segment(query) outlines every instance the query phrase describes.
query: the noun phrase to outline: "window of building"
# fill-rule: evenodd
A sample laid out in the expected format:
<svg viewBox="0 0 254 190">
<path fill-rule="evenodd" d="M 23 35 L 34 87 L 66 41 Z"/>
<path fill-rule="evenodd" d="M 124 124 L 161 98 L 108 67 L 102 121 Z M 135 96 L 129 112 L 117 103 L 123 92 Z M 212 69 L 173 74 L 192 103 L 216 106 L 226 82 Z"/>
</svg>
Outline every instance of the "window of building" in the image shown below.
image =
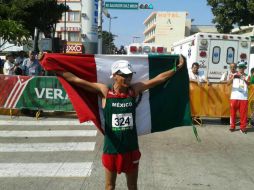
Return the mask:
<svg viewBox="0 0 254 190">
<path fill-rule="evenodd" d="M 68 41 L 76 42 L 80 41 L 80 33 L 78 32 L 68 32 Z"/>
<path fill-rule="evenodd" d="M 66 21 L 65 20 L 65 13 L 66 12 L 62 13 L 62 16 L 60 20 L 62 22 Z"/>
<path fill-rule="evenodd" d="M 71 11 L 69 12 L 68 13 L 68 21 L 73 22 L 80 22 L 80 12 L 78 11 Z"/>
<path fill-rule="evenodd" d="M 62 32 L 57 32 L 57 37 L 61 39 L 62 39 L 63 35 L 62 36 Z"/>
</svg>

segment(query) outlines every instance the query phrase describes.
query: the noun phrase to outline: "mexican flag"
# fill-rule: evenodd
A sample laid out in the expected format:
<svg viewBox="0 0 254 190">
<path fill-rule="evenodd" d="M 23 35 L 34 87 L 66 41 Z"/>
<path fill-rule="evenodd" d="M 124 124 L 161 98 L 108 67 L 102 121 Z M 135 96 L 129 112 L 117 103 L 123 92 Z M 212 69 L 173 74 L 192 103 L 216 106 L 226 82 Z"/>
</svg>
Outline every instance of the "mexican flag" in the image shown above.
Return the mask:
<svg viewBox="0 0 254 190">
<path fill-rule="evenodd" d="M 142 95 L 141 101 L 136 109 L 136 119 L 137 131 L 139 135 L 147 134 L 155 132 L 167 130 L 179 126 L 187 126 L 192 124 L 191 119 L 189 96 L 189 81 L 187 67 L 185 67 L 180 70 L 171 78 L 166 82 L 144 92 Z M 107 85 L 112 85 L 114 81 L 110 78 L 111 72 L 111 65 L 118 60 L 128 60 L 136 73 L 133 76 L 132 83 L 151 79 L 162 72 L 173 68 L 178 61 L 179 57 L 178 55 L 109 55 L 79 55 L 53 54 L 46 54 L 41 62 L 41 63 L 46 70 L 55 70 L 68 71 L 83 79 L 93 82 L 103 83 Z M 62 78 L 58 77 L 69 96 L 80 122 L 91 121 L 103 132 L 103 117 L 100 98 L 95 94 L 83 90 L 79 87 L 70 84 Z"/>
</svg>

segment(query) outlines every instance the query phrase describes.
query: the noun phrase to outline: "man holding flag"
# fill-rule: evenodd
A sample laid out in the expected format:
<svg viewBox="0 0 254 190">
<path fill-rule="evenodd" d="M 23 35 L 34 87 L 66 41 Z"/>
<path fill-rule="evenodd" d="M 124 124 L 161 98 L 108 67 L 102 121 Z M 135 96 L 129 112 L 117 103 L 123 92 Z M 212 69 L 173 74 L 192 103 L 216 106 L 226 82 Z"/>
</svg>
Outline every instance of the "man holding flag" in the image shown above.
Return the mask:
<svg viewBox="0 0 254 190">
<path fill-rule="evenodd" d="M 62 67 L 49 57 L 42 61 L 42 65 L 49 70 L 55 70 L 60 79 L 68 82 L 63 84 L 68 94 L 68 88 L 73 85 L 78 88 L 88 93 L 97 94 L 101 99 L 101 106 L 103 110 L 104 122 L 104 127 L 98 128 L 105 134 L 102 161 L 105 168 L 106 181 L 104 189 L 115 189 L 115 185 L 117 174 L 122 172 L 126 173 L 127 183 L 128 189 L 137 189 L 138 169 L 139 160 L 141 155 L 139 151 L 138 140 L 138 130 L 136 110 L 141 100 L 141 93 L 160 84 L 165 83 L 164 88 L 170 83 L 169 79 L 175 75 L 180 68 L 182 70 L 183 66 L 187 71 L 184 56 L 179 56 L 179 57 L 171 69 L 164 71 L 150 79 L 131 83 L 132 79 L 136 74 L 134 71 L 133 67 L 128 60 L 118 60 L 113 63 L 111 67 L 111 77 L 113 80 L 113 85 L 108 85 L 101 82 L 92 82 L 73 73 L 77 70 L 73 65 L 67 63 L 66 65 Z M 190 124 L 189 120 L 189 113 L 186 119 L 183 113 L 189 106 L 188 102 L 186 101 L 188 105 L 185 105 L 180 114 L 182 120 L 177 122 L 178 118 L 171 123 L 172 127 L 186 124 Z M 70 99 L 74 101 L 77 98 L 75 94 L 69 92 Z M 184 118 L 189 121 L 183 122 Z M 157 129 L 158 132 L 164 129 Z M 92 105 L 87 105 L 92 109 Z M 187 92 L 183 90 L 182 92 Z"/>
</svg>

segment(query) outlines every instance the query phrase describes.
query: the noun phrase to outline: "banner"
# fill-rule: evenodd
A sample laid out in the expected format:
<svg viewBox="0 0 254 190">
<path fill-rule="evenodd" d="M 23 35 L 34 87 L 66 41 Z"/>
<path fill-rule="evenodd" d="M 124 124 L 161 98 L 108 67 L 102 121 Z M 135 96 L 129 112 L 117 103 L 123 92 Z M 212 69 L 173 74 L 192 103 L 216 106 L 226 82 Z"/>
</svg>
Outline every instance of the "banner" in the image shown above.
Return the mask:
<svg viewBox="0 0 254 190">
<path fill-rule="evenodd" d="M 218 83 L 211 83 L 208 87 L 208 85 L 204 83 L 200 85 L 196 84 L 198 83 L 190 82 L 190 96 L 191 112 L 192 116 L 209 117 L 230 117 L 230 103 L 231 85 L 224 84 Z M 249 103 L 248 108 L 248 116 L 250 117 L 251 114 L 254 110 L 254 85 L 250 85 L 249 88 L 249 95 L 248 99 Z"/>
<path fill-rule="evenodd" d="M 17 109 L 26 108 L 34 110 L 57 111 L 62 111 L 66 112 L 70 111 L 74 111 L 73 107 L 65 91 L 60 83 L 56 77 L 41 77 L 19 76 L 9 76 L 0 74 L 0 108 L 11 109 Z M 230 117 L 230 103 L 231 85 L 217 83 L 213 83 L 209 86 L 205 84 L 198 85 L 197 83 L 190 82 L 190 93 L 191 115 L 198 117 Z M 249 118 L 254 109 L 254 85 L 249 85 L 249 99 L 248 114 Z"/>
<path fill-rule="evenodd" d="M 0 107 L 8 109 L 17 109 L 26 108 L 34 110 L 62 111 L 74 111 L 71 103 L 65 91 L 60 83 L 56 77 L 40 77 L 18 76 L 12 76 L 0 75 Z"/>
</svg>

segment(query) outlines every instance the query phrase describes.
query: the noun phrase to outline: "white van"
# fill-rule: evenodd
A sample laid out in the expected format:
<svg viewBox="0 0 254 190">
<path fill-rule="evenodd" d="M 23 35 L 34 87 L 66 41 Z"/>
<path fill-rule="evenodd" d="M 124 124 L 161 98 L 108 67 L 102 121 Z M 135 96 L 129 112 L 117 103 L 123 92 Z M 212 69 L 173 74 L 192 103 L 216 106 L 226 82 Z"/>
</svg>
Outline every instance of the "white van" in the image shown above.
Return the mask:
<svg viewBox="0 0 254 190">
<path fill-rule="evenodd" d="M 237 63 L 240 61 L 246 62 L 247 72 L 249 67 L 250 51 L 250 47 L 251 41 L 250 37 L 240 35 L 226 34 L 204 33 L 197 33 L 173 44 L 172 48 L 172 52 L 176 54 L 182 54 L 187 58 L 188 69 L 190 69 L 193 62 L 198 62 L 200 66 L 199 71 L 204 73 L 211 82 L 219 82 L 220 79 L 223 73 L 229 70 L 229 63 Z"/>
</svg>

